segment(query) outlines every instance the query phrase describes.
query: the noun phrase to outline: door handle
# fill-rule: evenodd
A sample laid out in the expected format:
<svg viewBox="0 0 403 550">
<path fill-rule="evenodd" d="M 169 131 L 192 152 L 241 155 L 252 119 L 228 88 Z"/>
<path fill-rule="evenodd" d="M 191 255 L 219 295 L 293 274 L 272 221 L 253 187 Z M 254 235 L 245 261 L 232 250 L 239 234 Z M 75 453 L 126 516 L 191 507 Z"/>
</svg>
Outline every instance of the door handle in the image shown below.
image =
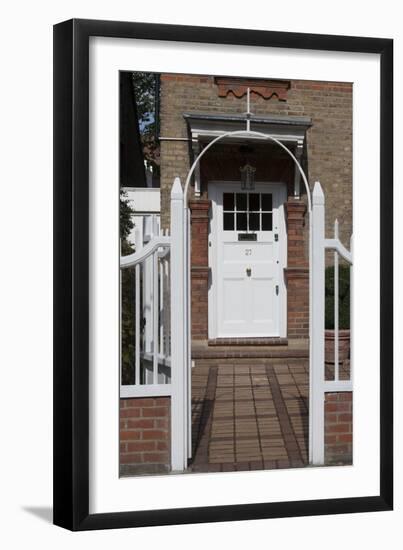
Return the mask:
<svg viewBox="0 0 403 550">
<path fill-rule="evenodd" d="M 251 276 L 252 272 L 251 268 L 249 267 L 247 268 L 246 269 L 246 274 L 249 278 Z"/>
</svg>

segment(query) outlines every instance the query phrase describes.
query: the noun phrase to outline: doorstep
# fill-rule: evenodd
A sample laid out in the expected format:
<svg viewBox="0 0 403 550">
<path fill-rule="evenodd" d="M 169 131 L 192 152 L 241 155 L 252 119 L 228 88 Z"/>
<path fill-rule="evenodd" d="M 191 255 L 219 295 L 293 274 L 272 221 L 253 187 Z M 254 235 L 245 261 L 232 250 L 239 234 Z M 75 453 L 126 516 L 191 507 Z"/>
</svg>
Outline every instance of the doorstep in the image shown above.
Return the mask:
<svg viewBox="0 0 403 550">
<path fill-rule="evenodd" d="M 212 344 L 207 340 L 196 340 L 192 341 L 191 352 L 192 359 L 247 359 L 251 358 L 262 359 L 277 359 L 281 360 L 298 359 L 304 359 L 309 358 L 309 341 L 304 339 L 297 339 L 295 340 L 290 340 L 286 343 L 266 345 L 262 343 L 250 345 L 251 343 L 241 345 L 237 343 L 232 345 L 218 344 Z"/>
<path fill-rule="evenodd" d="M 288 345 L 288 339 L 279 337 L 261 337 L 263 338 L 255 337 L 249 337 L 245 338 L 224 338 L 208 339 L 208 346 L 283 346 Z"/>
</svg>

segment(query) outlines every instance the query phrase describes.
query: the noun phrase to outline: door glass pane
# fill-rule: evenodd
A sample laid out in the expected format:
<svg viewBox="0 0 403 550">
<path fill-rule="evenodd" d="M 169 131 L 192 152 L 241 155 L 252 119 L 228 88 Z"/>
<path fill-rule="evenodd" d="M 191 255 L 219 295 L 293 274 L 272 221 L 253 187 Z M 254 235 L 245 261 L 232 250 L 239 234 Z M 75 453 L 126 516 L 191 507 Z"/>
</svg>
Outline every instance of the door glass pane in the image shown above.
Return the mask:
<svg viewBox="0 0 403 550">
<path fill-rule="evenodd" d="M 223 220 L 223 229 L 226 230 L 234 230 L 234 214 L 232 213 L 224 213 Z"/>
<path fill-rule="evenodd" d="M 259 202 L 259 194 L 257 193 L 253 193 L 249 194 L 249 211 L 259 211 L 260 207 Z"/>
<path fill-rule="evenodd" d="M 261 194 L 262 202 L 262 211 L 271 211 L 272 209 L 272 194 L 264 193 Z"/>
<path fill-rule="evenodd" d="M 247 209 L 247 197 L 246 193 L 236 193 L 236 207 L 237 211 L 246 211 Z"/>
<path fill-rule="evenodd" d="M 262 213 L 262 230 L 272 231 L 272 213 Z"/>
<path fill-rule="evenodd" d="M 233 211 L 234 209 L 234 193 L 224 193 L 223 196 L 223 204 L 224 210 L 229 211 L 227 210 Z"/>
<path fill-rule="evenodd" d="M 252 231 L 257 231 L 260 229 L 259 226 L 259 213 L 257 212 L 255 213 L 249 213 L 249 230 Z"/>
<path fill-rule="evenodd" d="M 247 214 L 245 213 L 237 213 L 237 231 L 246 231 L 247 229 Z"/>
</svg>

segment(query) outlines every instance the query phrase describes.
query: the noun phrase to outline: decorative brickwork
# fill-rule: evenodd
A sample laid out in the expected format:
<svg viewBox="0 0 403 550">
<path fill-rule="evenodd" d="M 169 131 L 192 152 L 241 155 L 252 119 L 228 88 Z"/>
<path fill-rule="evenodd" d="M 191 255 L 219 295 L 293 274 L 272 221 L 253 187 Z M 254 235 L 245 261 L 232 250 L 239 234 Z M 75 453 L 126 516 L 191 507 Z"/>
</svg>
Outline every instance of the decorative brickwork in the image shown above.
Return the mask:
<svg viewBox="0 0 403 550">
<path fill-rule="evenodd" d="M 197 200 L 190 201 L 189 205 L 191 212 L 191 237 L 192 241 L 191 252 L 191 307 L 192 329 L 192 339 L 197 340 L 208 339 L 208 282 L 209 278 L 208 255 L 208 236 L 209 214 L 211 203 L 209 200 Z"/>
<path fill-rule="evenodd" d="M 307 252 L 305 244 L 305 222 L 306 204 L 300 200 L 290 199 L 286 204 L 288 251 L 287 249 L 288 266 L 285 272 L 287 287 L 287 332 L 289 338 L 309 338 L 309 276 Z"/>
<path fill-rule="evenodd" d="M 335 217 L 340 221 L 340 238 L 344 245 L 348 247 L 352 229 L 352 83 L 292 80 L 288 89 L 286 101 L 278 101 L 276 96 L 265 100 L 261 95 L 251 94 L 251 110 L 256 116 L 263 115 L 306 116 L 311 118 L 312 126 L 307 133 L 307 148 L 303 155 L 306 160 L 306 169 L 310 183 L 320 180 L 326 199 L 326 230 L 328 235 L 332 235 Z M 246 109 L 245 97 L 239 99 L 231 93 L 224 97 L 218 97 L 218 89 L 214 76 L 162 74 L 160 111 L 161 115 L 161 137 L 189 139 L 183 112 L 219 113 L 244 113 Z M 161 172 L 162 214 L 164 228 L 168 227 L 169 211 L 169 192 L 175 176 L 179 174 L 183 183 L 189 168 L 190 148 L 188 141 L 161 141 Z M 272 158 L 270 154 L 266 158 L 269 165 Z"/>
<path fill-rule="evenodd" d="M 120 475 L 132 475 L 148 473 L 158 473 L 170 471 L 170 397 L 148 397 L 141 398 L 120 399 Z"/>
<path fill-rule="evenodd" d="M 225 97 L 230 93 L 234 94 L 237 98 L 241 98 L 246 95 L 248 87 L 252 93 L 259 95 L 265 99 L 270 99 L 274 96 L 279 100 L 285 101 L 287 98 L 287 92 L 290 87 L 290 81 L 280 80 L 273 80 L 251 79 L 228 77 L 216 77 L 215 81 L 218 87 L 218 95 L 221 97 Z"/>
<path fill-rule="evenodd" d="M 352 392 L 340 392 L 336 393 L 327 393 L 325 399 L 325 464 L 352 464 L 352 458 Z"/>
</svg>

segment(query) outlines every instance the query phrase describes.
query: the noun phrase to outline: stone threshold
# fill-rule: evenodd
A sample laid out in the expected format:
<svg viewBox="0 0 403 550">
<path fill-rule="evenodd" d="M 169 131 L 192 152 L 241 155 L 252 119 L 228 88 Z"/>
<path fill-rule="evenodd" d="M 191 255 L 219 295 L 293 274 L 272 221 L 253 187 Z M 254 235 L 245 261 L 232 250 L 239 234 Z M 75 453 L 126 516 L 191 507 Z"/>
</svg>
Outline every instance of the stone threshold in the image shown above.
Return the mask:
<svg viewBox="0 0 403 550">
<path fill-rule="evenodd" d="M 242 338 L 224 338 L 208 339 L 208 346 L 284 346 L 288 345 L 288 339 L 279 337 L 246 337 Z"/>
</svg>

